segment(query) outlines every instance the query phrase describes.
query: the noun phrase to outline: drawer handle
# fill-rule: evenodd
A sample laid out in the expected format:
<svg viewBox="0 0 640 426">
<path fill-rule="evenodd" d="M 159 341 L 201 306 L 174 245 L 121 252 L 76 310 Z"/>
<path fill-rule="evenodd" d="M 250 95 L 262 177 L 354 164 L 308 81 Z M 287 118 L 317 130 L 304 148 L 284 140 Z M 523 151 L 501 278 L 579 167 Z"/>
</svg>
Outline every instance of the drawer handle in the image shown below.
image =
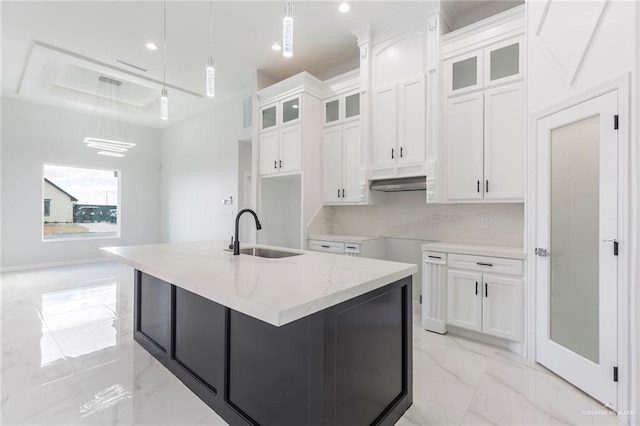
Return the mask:
<svg viewBox="0 0 640 426">
<path fill-rule="evenodd" d="M 429 258 L 438 259 L 443 259 L 439 256 L 436 256 L 428 255 Z"/>
<path fill-rule="evenodd" d="M 346 248 L 351 249 L 356 249 L 356 247 L 354 246 L 346 246 Z"/>
<path fill-rule="evenodd" d="M 328 249 L 331 247 L 328 245 L 321 245 L 322 248 L 326 248 Z"/>
<path fill-rule="evenodd" d="M 477 262 L 476 261 L 477 265 L 483 266 L 487 266 L 491 267 L 494 265 L 490 263 Z"/>
</svg>

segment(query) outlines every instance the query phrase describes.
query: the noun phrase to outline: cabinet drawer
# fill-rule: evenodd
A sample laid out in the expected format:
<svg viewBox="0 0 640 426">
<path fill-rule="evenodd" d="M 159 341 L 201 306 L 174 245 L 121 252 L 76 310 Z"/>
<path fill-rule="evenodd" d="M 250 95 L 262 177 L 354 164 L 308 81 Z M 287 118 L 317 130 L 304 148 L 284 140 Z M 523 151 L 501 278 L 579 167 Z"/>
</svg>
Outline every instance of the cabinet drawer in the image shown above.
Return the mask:
<svg viewBox="0 0 640 426">
<path fill-rule="evenodd" d="M 433 264 L 440 264 L 445 265 L 447 260 L 447 253 L 435 252 L 423 251 L 423 258 L 425 262 Z"/>
<path fill-rule="evenodd" d="M 309 249 L 312 250 L 326 252 L 342 254 L 345 252 L 345 244 L 341 242 L 337 242 L 318 240 L 309 240 Z"/>
<path fill-rule="evenodd" d="M 492 257 L 455 254 L 448 254 L 448 260 L 447 264 L 451 268 L 493 273 L 515 275 L 521 276 L 524 272 L 524 263 L 522 260 Z"/>
</svg>

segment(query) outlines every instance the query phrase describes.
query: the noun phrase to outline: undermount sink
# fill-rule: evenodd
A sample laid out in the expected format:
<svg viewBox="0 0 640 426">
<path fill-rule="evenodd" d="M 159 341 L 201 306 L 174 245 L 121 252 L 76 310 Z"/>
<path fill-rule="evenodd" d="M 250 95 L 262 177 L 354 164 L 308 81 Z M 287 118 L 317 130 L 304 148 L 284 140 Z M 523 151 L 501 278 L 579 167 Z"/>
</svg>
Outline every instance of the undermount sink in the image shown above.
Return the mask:
<svg viewBox="0 0 640 426">
<path fill-rule="evenodd" d="M 281 258 L 295 256 L 303 254 L 304 253 L 299 253 L 282 251 L 270 249 L 262 248 L 253 248 L 241 248 L 239 253 L 243 254 L 260 257 L 269 258 Z"/>
</svg>

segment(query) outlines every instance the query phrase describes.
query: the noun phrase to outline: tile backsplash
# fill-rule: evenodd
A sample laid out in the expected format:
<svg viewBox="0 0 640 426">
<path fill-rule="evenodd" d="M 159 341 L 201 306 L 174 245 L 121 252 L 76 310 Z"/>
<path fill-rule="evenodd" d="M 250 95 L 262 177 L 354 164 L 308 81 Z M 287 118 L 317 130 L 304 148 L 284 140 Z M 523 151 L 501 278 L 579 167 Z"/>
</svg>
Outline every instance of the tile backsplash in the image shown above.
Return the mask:
<svg viewBox="0 0 640 426">
<path fill-rule="evenodd" d="M 524 228 L 524 203 L 495 204 L 489 203 L 467 204 L 425 204 L 424 191 L 390 193 L 386 194 L 386 204 L 363 206 L 325 206 L 320 210 L 307 229 L 310 234 L 378 235 L 386 237 L 405 238 L 475 244 L 498 245 L 516 247 L 522 247 Z M 489 222 L 487 229 L 481 226 L 482 218 Z"/>
</svg>

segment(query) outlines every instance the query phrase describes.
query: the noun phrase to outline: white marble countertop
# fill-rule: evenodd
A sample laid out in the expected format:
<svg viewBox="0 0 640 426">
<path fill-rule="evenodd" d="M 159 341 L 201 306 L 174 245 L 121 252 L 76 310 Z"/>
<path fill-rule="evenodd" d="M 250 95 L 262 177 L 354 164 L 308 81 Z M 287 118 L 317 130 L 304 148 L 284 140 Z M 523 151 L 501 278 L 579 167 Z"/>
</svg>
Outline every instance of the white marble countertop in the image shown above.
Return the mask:
<svg viewBox="0 0 640 426">
<path fill-rule="evenodd" d="M 327 234 L 310 234 L 306 237 L 309 239 L 316 240 L 330 241 L 334 242 L 355 243 L 362 244 L 364 241 L 385 238 L 380 236 L 369 236 L 349 235 Z"/>
<path fill-rule="evenodd" d="M 436 242 L 422 245 L 422 251 L 429 251 L 453 253 L 497 257 L 515 259 L 526 259 L 526 251 L 522 248 L 498 246 L 482 245 L 460 244 L 454 243 Z"/>
<path fill-rule="evenodd" d="M 101 248 L 106 254 L 137 269 L 237 311 L 277 326 L 283 325 L 384 286 L 417 272 L 417 265 L 341 255 L 247 244 L 240 247 L 266 247 L 305 254 L 298 256 L 274 259 L 243 255 L 236 256 L 222 250 L 228 247 L 228 241 L 192 242 Z"/>
</svg>

